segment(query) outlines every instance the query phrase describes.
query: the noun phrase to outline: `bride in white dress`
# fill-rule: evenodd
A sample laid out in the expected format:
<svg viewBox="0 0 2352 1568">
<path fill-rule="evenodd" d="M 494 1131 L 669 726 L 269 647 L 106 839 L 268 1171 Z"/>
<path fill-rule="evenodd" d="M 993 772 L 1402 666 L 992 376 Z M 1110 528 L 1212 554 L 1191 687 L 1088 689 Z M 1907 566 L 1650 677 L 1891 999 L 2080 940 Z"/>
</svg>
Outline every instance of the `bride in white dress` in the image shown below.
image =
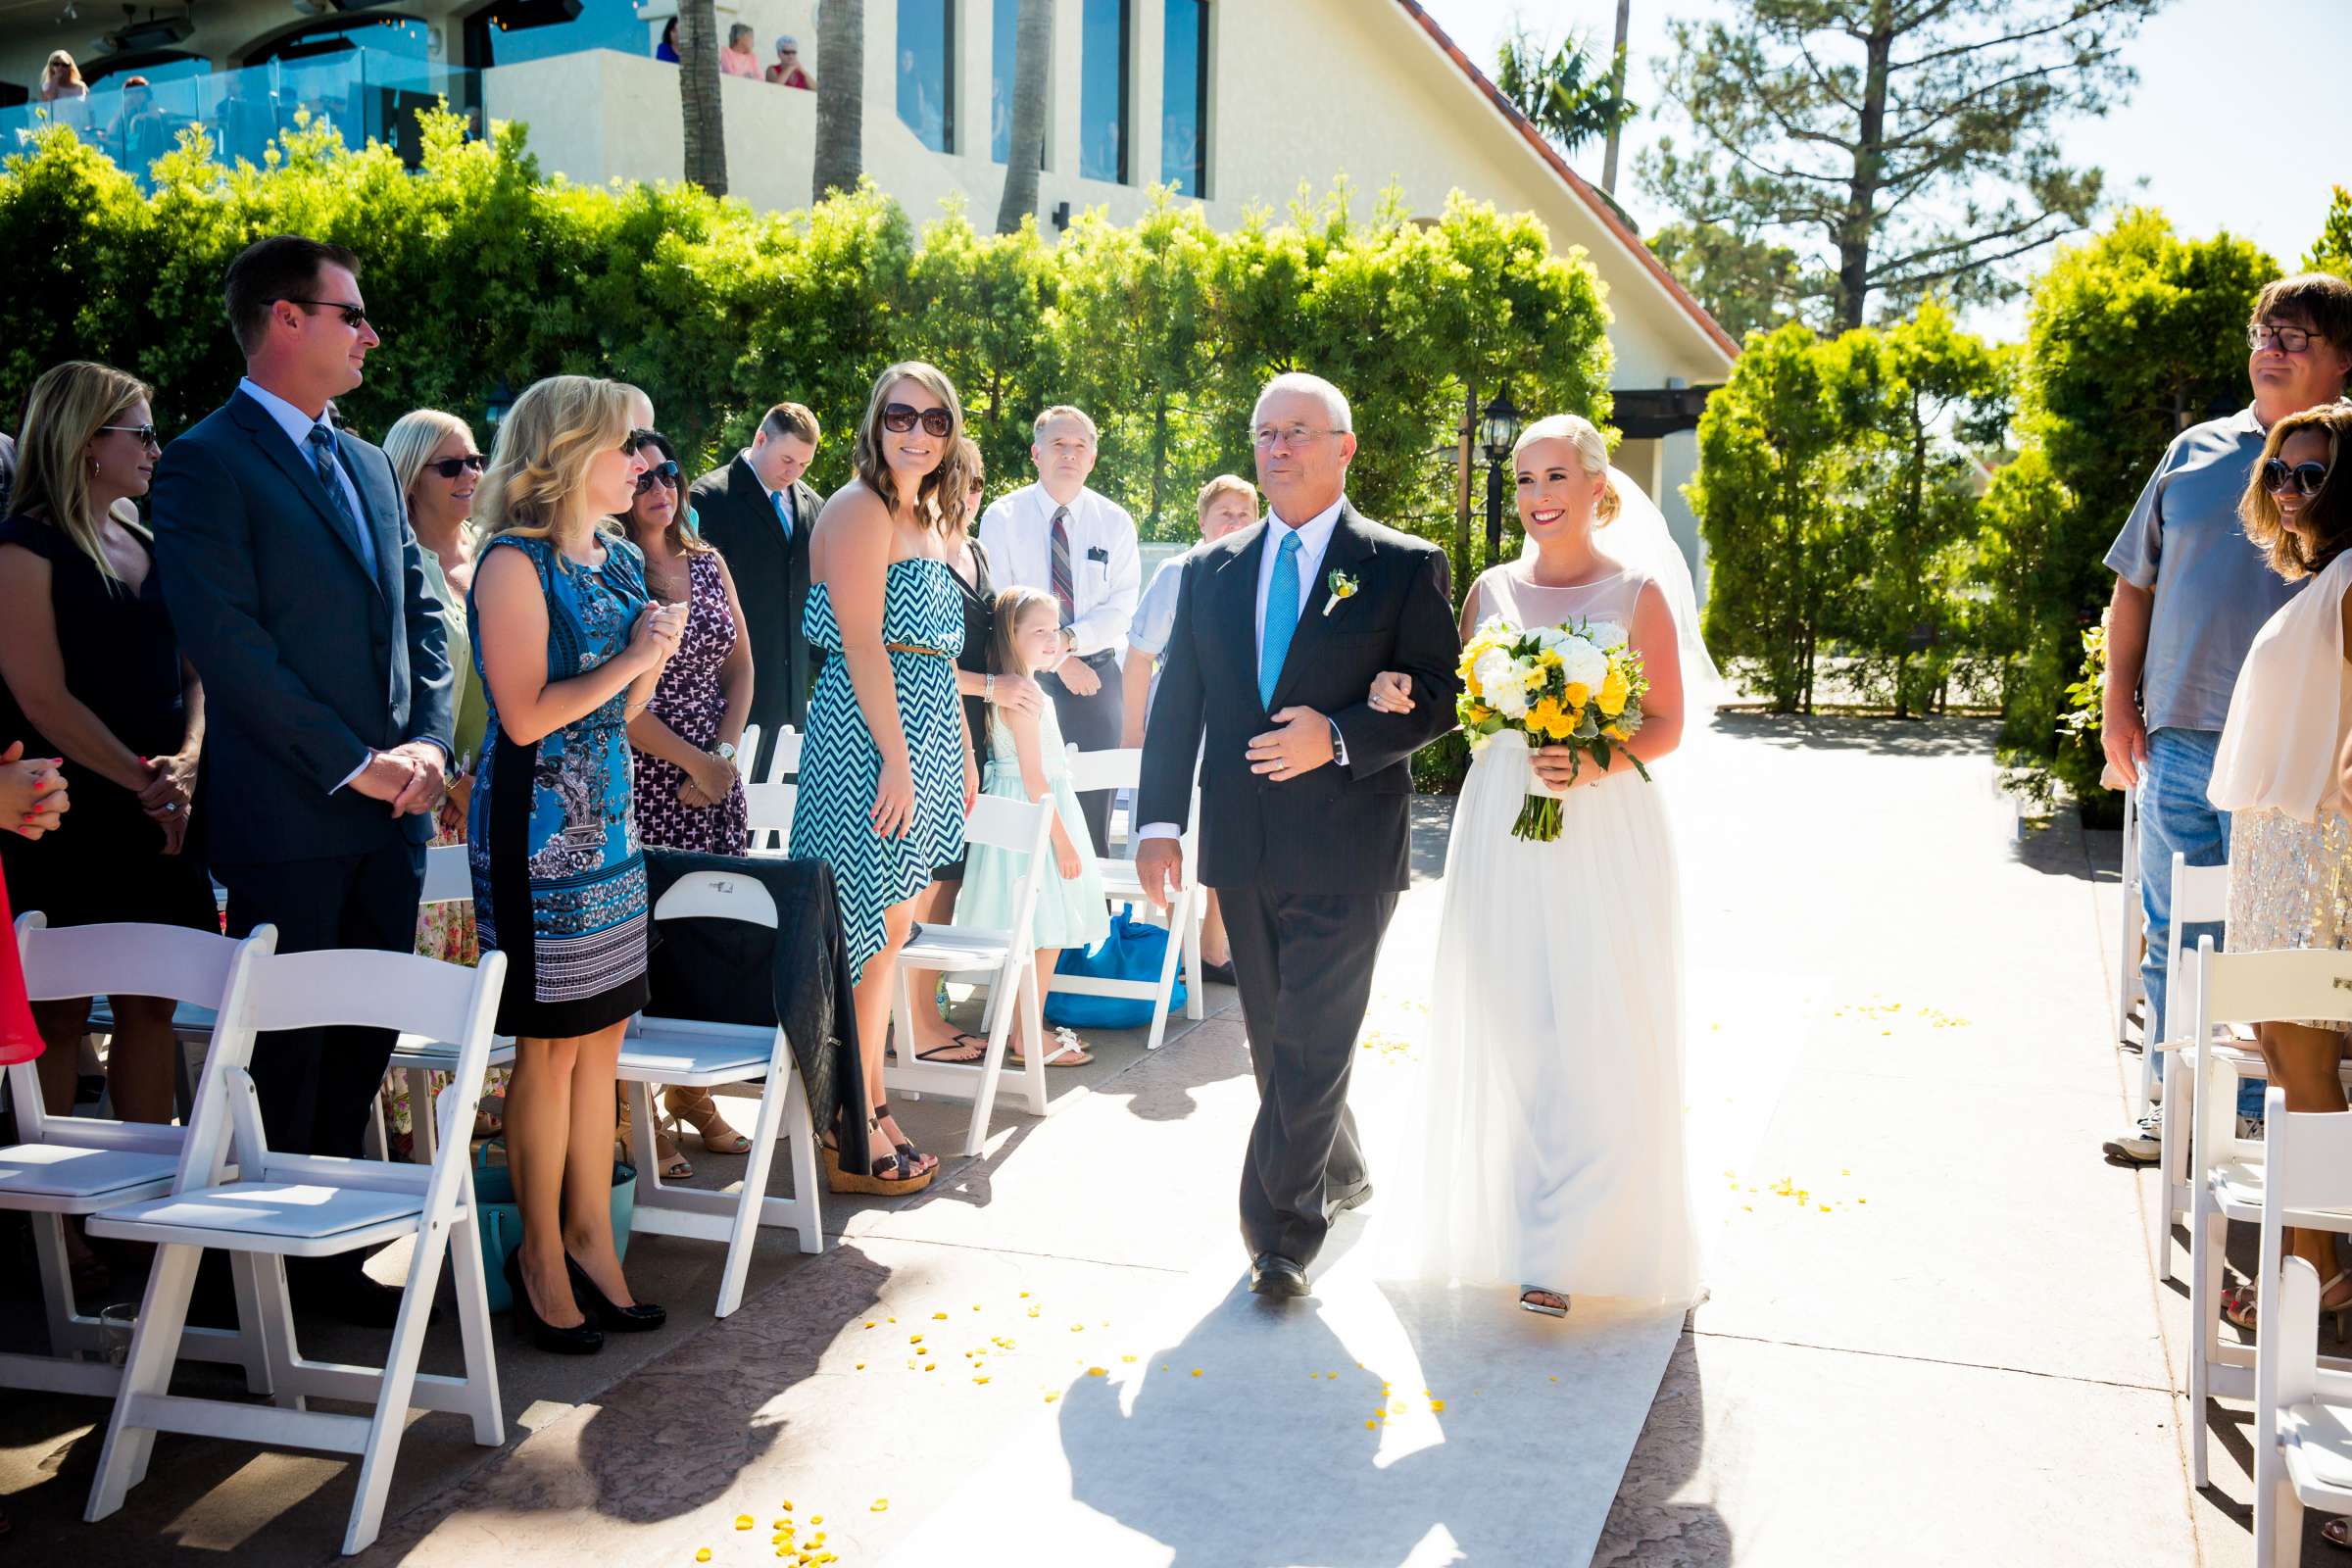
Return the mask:
<svg viewBox="0 0 2352 1568">
<path fill-rule="evenodd" d="M 1663 791 L 1638 774 L 1627 752 L 1656 772 L 1692 723 L 1703 724 L 1717 680 L 1698 636 L 1690 573 L 1653 505 L 1607 463 L 1604 439 L 1586 419 L 1560 415 L 1530 425 L 1513 451 L 1518 511 L 1530 547 L 1522 560 L 1484 572 L 1465 598 L 1463 636 L 1492 614 L 1522 627 L 1587 620 L 1626 626 L 1650 681 L 1642 728 L 1604 769 L 1586 756 L 1572 784 L 1566 749 L 1530 750 L 1517 733 L 1497 734 L 1476 755 L 1453 814 L 1430 1004 L 1426 1092 L 1418 1114 L 1405 1110 L 1407 1152 L 1381 1250 L 1397 1276 L 1517 1289 L 1527 1309 L 1561 1316 L 1572 1293 L 1689 1304 L 1699 1294 L 1698 1261 L 1682 1140 L 1685 1004 L 1682 907 L 1675 847 Z M 1539 844 L 1512 836 L 1524 796 L 1549 788 L 1565 797 L 1558 839 Z M 1410 706 L 1403 683 L 1383 675 L 1373 689 L 1375 708 Z"/>
</svg>

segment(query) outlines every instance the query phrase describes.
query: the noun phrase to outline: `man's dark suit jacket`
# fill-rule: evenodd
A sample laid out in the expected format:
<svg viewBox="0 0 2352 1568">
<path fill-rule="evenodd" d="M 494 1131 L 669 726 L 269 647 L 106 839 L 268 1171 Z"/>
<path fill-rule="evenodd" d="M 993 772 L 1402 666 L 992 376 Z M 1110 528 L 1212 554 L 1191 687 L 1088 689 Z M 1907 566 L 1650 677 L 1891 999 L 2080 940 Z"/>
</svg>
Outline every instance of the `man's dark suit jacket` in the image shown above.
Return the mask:
<svg viewBox="0 0 2352 1568">
<path fill-rule="evenodd" d="M 1448 592 L 1448 559 L 1436 546 L 1370 521 L 1344 505 L 1268 705 L 1258 698 L 1256 588 L 1268 527 L 1262 522 L 1195 550 L 1183 564 L 1178 606 L 1149 721 L 1136 821 L 1187 823 L 1194 765 L 1203 732 L 1200 879 L 1204 886 L 1304 894 L 1400 893 L 1408 884 L 1410 756 L 1453 726 L 1460 643 Z M 1349 758 L 1279 783 L 1252 772 L 1246 754 L 1250 737 L 1276 727 L 1270 713 L 1295 706 L 1313 708 L 1335 722 Z M 1400 670 L 1412 679 L 1415 708 L 1407 714 L 1379 713 L 1368 706 L 1370 682 L 1382 670 Z M 1349 575 L 1358 589 L 1324 614 L 1334 572 Z"/>
<path fill-rule="evenodd" d="M 451 745 L 455 690 L 442 614 L 426 584 L 418 548 L 385 454 L 346 432 L 336 433 L 341 457 L 359 494 L 378 564 L 373 576 L 315 469 L 265 408 L 241 392 L 166 448 L 153 481 L 152 506 L 158 570 L 176 634 L 205 687 L 207 825 L 213 859 L 221 864 L 257 864 L 366 854 L 400 841 L 427 843 L 435 820 L 430 811 L 393 819 L 386 804 L 337 786 L 376 751 L 423 738 Z"/>
<path fill-rule="evenodd" d="M 807 704 L 816 669 L 801 627 L 809 586 L 809 540 L 822 500 L 805 481 L 793 485 L 794 526 L 788 543 L 768 492 L 745 457 L 740 454 L 725 466 L 695 481 L 690 493 L 700 533 L 725 557 L 744 610 L 754 665 L 754 694 L 750 719 L 772 737 L 784 723 L 805 729 Z"/>
</svg>

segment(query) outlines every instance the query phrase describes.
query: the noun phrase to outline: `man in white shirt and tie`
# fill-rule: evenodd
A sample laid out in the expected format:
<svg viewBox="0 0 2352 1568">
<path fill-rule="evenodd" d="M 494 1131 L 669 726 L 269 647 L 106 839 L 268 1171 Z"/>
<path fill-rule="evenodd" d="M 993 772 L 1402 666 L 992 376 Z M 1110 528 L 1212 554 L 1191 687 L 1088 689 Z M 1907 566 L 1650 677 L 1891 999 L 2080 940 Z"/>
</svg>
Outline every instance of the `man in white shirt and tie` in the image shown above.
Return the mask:
<svg viewBox="0 0 2352 1568">
<path fill-rule="evenodd" d="M 999 588 L 1019 584 L 1046 593 L 1059 604 L 1063 660 L 1040 684 L 1053 697 L 1064 741 L 1086 751 L 1117 749 L 1124 734 L 1123 684 L 1117 667 L 1142 586 L 1136 527 L 1129 513 L 1086 486 L 1098 457 L 1097 429 L 1089 415 L 1074 407 L 1053 406 L 1034 421 L 1032 455 L 1040 480 L 999 498 L 980 521 L 980 539 Z M 1105 853 L 1111 791 L 1080 796 L 1096 854 Z"/>
</svg>

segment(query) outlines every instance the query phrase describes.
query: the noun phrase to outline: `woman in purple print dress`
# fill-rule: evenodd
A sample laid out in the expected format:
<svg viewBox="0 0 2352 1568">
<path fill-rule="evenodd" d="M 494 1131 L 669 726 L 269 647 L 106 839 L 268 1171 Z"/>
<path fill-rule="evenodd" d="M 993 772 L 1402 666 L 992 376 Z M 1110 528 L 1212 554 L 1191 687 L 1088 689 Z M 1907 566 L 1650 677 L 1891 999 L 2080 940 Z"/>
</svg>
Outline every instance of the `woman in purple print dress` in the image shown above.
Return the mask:
<svg viewBox="0 0 2352 1568">
<path fill-rule="evenodd" d="M 629 539 L 644 554 L 647 588 L 654 602 L 687 606 L 688 623 L 678 651 L 664 669 L 651 704 L 629 726 L 639 835 L 644 847 L 741 856 L 747 843 L 747 805 L 734 759 L 750 710 L 755 673 L 733 581 L 721 556 L 692 529 L 674 450 L 661 433 L 641 429 L 633 434 L 629 450 L 644 463 L 631 508 L 618 517 Z M 695 1127 L 707 1149 L 715 1153 L 745 1153 L 750 1141 L 725 1122 L 708 1089 L 670 1087 L 663 1102 L 671 1117 Z M 665 1180 L 693 1174 L 666 1132 L 660 1132 L 656 1144 Z"/>
</svg>

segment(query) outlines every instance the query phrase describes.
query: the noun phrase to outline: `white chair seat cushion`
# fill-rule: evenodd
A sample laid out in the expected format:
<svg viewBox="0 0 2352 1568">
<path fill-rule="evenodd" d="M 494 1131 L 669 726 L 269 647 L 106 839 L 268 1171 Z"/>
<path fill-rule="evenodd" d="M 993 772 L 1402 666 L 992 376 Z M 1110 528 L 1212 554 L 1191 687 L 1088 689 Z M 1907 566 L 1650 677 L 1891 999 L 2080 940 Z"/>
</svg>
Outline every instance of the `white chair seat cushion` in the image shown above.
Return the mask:
<svg viewBox="0 0 2352 1568">
<path fill-rule="evenodd" d="M 0 1207 L 27 1206 L 10 1200 L 37 1199 L 41 1208 L 56 1206 L 57 1200 L 91 1200 L 161 1182 L 169 1185 L 176 1169 L 176 1159 L 167 1154 L 119 1150 L 98 1150 L 40 1144 L 0 1148 Z"/>
<path fill-rule="evenodd" d="M 2352 1492 L 2352 1408 L 2328 1401 L 2298 1403 L 2288 1408 L 2284 1422 L 2290 1456 L 2306 1481 L 2344 1492 Z"/>
<path fill-rule="evenodd" d="M 450 1043 L 430 1040 L 423 1035 L 405 1033 L 398 1038 L 386 1067 L 453 1071 L 459 1055 L 459 1047 Z M 515 1047 L 512 1037 L 494 1036 L 487 1065 L 493 1068 L 511 1065 L 515 1057 Z"/>
<path fill-rule="evenodd" d="M 422 1195 L 308 1184 L 242 1181 L 165 1196 L 110 1209 L 90 1221 L 96 1233 L 136 1239 L 141 1231 L 208 1231 L 253 1243 L 263 1241 L 295 1242 L 322 1239 L 404 1219 L 414 1221 L 422 1213 Z"/>
<path fill-rule="evenodd" d="M 908 966 L 935 969 L 995 968 L 1003 962 L 1007 952 L 1004 932 L 986 929 L 925 924 L 902 952 L 901 962 Z"/>
<path fill-rule="evenodd" d="M 702 1084 L 765 1076 L 773 1040 L 772 1031 L 737 1035 L 707 1033 L 697 1030 L 664 1031 L 661 1019 L 647 1019 L 622 1041 L 617 1076 L 625 1081 L 647 1080 L 660 1083 Z"/>
</svg>

